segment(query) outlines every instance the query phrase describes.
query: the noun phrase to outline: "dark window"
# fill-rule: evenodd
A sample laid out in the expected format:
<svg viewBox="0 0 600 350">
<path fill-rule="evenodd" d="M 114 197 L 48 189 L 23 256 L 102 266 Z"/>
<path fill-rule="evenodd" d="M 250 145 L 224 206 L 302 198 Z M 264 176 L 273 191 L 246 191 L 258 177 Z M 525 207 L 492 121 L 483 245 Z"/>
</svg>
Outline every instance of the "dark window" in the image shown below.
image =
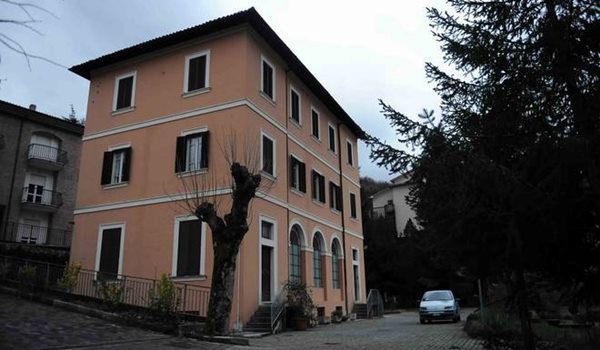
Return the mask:
<svg viewBox="0 0 600 350">
<path fill-rule="evenodd" d="M 274 176 L 274 141 L 267 136 L 263 135 L 262 140 L 262 170 L 267 173 Z"/>
<path fill-rule="evenodd" d="M 354 261 L 358 261 L 358 250 L 356 249 L 352 249 L 352 258 Z"/>
<path fill-rule="evenodd" d="M 263 70 L 262 83 L 262 92 L 268 96 L 272 99 L 274 99 L 273 90 L 273 84 L 274 80 L 273 73 L 273 68 L 267 62 L 263 60 L 262 65 Z"/>
<path fill-rule="evenodd" d="M 349 165 L 353 165 L 353 150 L 352 143 L 348 141 L 347 142 L 347 161 Z"/>
<path fill-rule="evenodd" d="M 188 92 L 204 88 L 206 87 L 207 67 L 207 56 L 205 55 L 191 58 L 188 61 L 188 78 L 187 92 Z"/>
<path fill-rule="evenodd" d="M 320 139 L 320 133 L 319 116 L 318 112 L 317 112 L 314 110 L 311 111 L 312 127 L 312 135 L 316 137 L 318 139 Z"/>
<path fill-rule="evenodd" d="M 179 137 L 178 136 L 176 143 L 176 149 L 175 172 L 177 173 L 189 171 L 195 171 L 208 168 L 209 142 L 209 131 L 202 132 Z"/>
<path fill-rule="evenodd" d="M 261 221 L 261 237 L 272 240 L 273 238 L 273 230 L 274 226 L 273 223 L 266 221 Z"/>
<path fill-rule="evenodd" d="M 335 130 L 333 126 L 329 125 L 328 129 L 329 135 L 329 150 L 336 152 L 336 147 Z"/>
<path fill-rule="evenodd" d="M 177 276 L 193 276 L 200 275 L 201 249 L 202 225 L 200 220 L 179 221 L 179 224 L 177 266 Z"/>
<path fill-rule="evenodd" d="M 322 267 L 321 260 L 322 262 L 321 251 L 321 242 L 317 233 L 315 236 L 313 239 L 313 283 L 315 287 L 320 288 L 322 287 Z"/>
<path fill-rule="evenodd" d="M 305 163 L 304 163 L 292 156 L 290 156 L 290 181 L 291 187 L 301 192 L 306 193 L 306 172 Z"/>
<path fill-rule="evenodd" d="M 330 196 L 330 207 L 333 209 L 340 211 L 341 209 L 341 190 L 340 186 L 337 185 L 332 182 L 329 182 Z"/>
<path fill-rule="evenodd" d="M 312 173 L 312 191 L 313 199 L 314 199 L 322 203 L 325 203 L 325 187 L 324 176 L 320 174 L 313 170 Z"/>
<path fill-rule="evenodd" d="M 133 106 L 133 92 L 134 76 L 128 76 L 118 80 L 117 90 L 118 89 L 117 93 L 116 110 Z"/>
<path fill-rule="evenodd" d="M 301 259 L 300 255 L 301 249 L 301 242 L 297 226 L 294 226 L 291 231 L 290 236 L 290 259 L 289 257 L 290 264 L 289 277 L 290 281 L 299 282 L 301 281 Z"/>
<path fill-rule="evenodd" d="M 356 196 L 354 193 L 350 193 L 350 215 L 352 218 L 356 218 L 357 217 L 356 202 Z"/>
<path fill-rule="evenodd" d="M 117 278 L 119 265 L 121 241 L 121 228 L 112 228 L 102 230 L 102 235 L 98 276 L 98 280 L 111 280 Z"/>
<path fill-rule="evenodd" d="M 117 150 L 104 152 L 101 180 L 101 185 L 115 184 L 128 182 L 130 177 L 130 169 L 132 153 L 131 147 L 120 149 Z"/>
<path fill-rule="evenodd" d="M 293 90 L 291 90 L 291 117 L 295 122 L 300 123 L 300 98 L 298 94 Z"/>
<path fill-rule="evenodd" d="M 336 241 L 335 240 L 332 244 L 332 281 L 333 287 L 334 289 L 338 289 L 340 288 L 339 279 L 339 249 L 338 245 Z"/>
</svg>

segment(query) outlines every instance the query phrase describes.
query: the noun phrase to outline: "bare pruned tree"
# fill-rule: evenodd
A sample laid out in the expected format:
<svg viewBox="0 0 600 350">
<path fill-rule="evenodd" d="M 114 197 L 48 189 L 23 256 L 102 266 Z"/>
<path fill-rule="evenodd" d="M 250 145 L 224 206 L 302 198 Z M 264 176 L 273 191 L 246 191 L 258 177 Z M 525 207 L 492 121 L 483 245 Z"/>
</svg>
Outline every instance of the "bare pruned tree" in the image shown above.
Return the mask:
<svg viewBox="0 0 600 350">
<path fill-rule="evenodd" d="M 34 15 L 37 12 L 42 12 L 55 18 L 58 19 L 56 15 L 50 11 L 38 5 L 28 2 L 9 0 L 0 0 L 0 5 L 18 8 L 23 13 L 24 17 L 23 19 L 6 18 L 0 17 L 0 24 L 2 24 L 21 27 L 38 35 L 44 35 L 34 26 L 42 21 Z M 58 63 L 45 57 L 33 54 L 29 52 L 15 39 L 4 32 L 0 31 L 0 44 L 11 51 L 21 55 L 24 57 L 28 65 L 29 69 L 31 69 L 31 60 L 35 59 L 44 61 L 61 67 L 66 67 Z M 0 54 L 0 62 L 2 57 Z"/>
<path fill-rule="evenodd" d="M 215 140 L 229 168 L 229 173 L 211 166 L 209 171 L 199 171 L 188 176 L 181 176 L 180 194 L 173 200 L 182 210 L 195 216 L 210 227 L 212 234 L 214 256 L 211 280 L 211 288 L 205 332 L 209 334 L 227 334 L 229 330 L 230 313 L 231 313 L 237 257 L 241 243 L 251 224 L 248 214 L 251 209 L 252 200 L 258 192 L 267 193 L 272 185 L 271 181 L 262 181 L 261 168 L 260 147 L 256 133 L 247 132 L 240 145 L 236 132 L 231 130 Z M 228 210 L 222 207 L 224 196 L 231 195 L 231 205 Z M 219 139 L 226 142 L 219 144 Z"/>
</svg>

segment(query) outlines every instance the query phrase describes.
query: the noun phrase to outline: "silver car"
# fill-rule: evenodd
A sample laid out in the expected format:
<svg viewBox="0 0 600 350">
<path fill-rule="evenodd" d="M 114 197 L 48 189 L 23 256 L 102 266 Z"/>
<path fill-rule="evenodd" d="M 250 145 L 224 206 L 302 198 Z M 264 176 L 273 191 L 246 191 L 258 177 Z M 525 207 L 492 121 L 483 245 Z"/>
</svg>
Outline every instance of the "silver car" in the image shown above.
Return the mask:
<svg viewBox="0 0 600 350">
<path fill-rule="evenodd" d="M 420 323 L 422 324 L 432 320 L 451 320 L 454 322 L 460 321 L 460 312 L 459 299 L 455 298 L 453 294 L 450 290 L 436 290 L 425 292 L 419 303 L 419 313 Z"/>
</svg>

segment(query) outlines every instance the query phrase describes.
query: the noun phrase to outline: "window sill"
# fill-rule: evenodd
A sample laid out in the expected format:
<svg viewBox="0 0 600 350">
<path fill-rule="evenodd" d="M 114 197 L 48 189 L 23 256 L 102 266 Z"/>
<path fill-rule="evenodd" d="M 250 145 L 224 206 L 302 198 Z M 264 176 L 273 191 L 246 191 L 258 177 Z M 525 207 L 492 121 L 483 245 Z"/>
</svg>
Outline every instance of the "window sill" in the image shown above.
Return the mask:
<svg viewBox="0 0 600 350">
<path fill-rule="evenodd" d="M 129 106 L 131 107 L 127 107 L 112 111 L 111 115 L 114 116 L 115 116 L 131 112 L 135 111 L 135 106 Z"/>
<path fill-rule="evenodd" d="M 303 192 L 293 187 L 289 190 L 296 195 L 301 196 L 299 197 L 304 197 L 305 193 L 306 192 Z"/>
<path fill-rule="evenodd" d="M 312 140 L 320 144 L 322 144 L 322 142 L 319 137 L 318 137 L 313 134 L 311 134 L 311 138 L 314 139 Z"/>
<path fill-rule="evenodd" d="M 128 186 L 129 183 L 127 182 L 121 182 L 119 183 L 110 184 L 102 185 L 102 187 L 105 191 L 106 190 L 112 189 L 125 187 Z"/>
<path fill-rule="evenodd" d="M 186 92 L 183 92 L 181 96 L 182 98 L 186 98 L 202 94 L 212 91 L 210 87 L 206 87 L 204 88 Z"/>
<path fill-rule="evenodd" d="M 341 211 L 335 208 L 330 208 L 331 212 L 337 215 L 338 215 L 342 212 Z"/>
<path fill-rule="evenodd" d="M 328 152 L 332 155 L 337 156 L 337 152 L 336 151 L 329 148 L 328 147 Z"/>
<path fill-rule="evenodd" d="M 289 119 L 292 125 L 293 125 L 298 128 L 302 128 L 302 126 L 301 122 L 297 121 L 292 117 L 290 115 Z"/>
<path fill-rule="evenodd" d="M 272 181 L 276 181 L 277 177 L 269 173 L 262 170 L 260 172 L 261 176 L 262 176 Z"/>
<path fill-rule="evenodd" d="M 313 198 L 312 202 L 317 205 L 321 206 L 322 208 L 325 204 L 325 202 L 321 202 Z"/>
<path fill-rule="evenodd" d="M 276 102 L 274 98 L 271 97 L 261 90 L 259 93 L 265 100 L 274 106 L 276 106 Z"/>
<path fill-rule="evenodd" d="M 350 220 L 353 222 L 358 223 L 359 222 L 357 218 L 355 217 L 350 217 Z"/>
<path fill-rule="evenodd" d="M 190 176 L 206 174 L 207 172 L 207 168 L 204 168 L 199 170 L 180 172 L 176 174 L 178 178 L 188 177 Z"/>
<path fill-rule="evenodd" d="M 205 275 L 198 275 L 194 276 L 171 276 L 171 281 L 176 282 L 184 282 L 199 281 L 203 281 L 207 280 L 207 276 Z"/>
</svg>

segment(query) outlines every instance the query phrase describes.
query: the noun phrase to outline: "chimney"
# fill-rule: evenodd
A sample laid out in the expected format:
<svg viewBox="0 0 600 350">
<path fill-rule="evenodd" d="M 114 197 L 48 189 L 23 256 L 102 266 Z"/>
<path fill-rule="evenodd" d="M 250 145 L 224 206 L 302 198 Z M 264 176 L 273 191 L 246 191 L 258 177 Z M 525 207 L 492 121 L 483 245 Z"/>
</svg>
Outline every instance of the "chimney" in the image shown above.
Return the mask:
<svg viewBox="0 0 600 350">
<path fill-rule="evenodd" d="M 35 111 L 36 111 L 36 105 L 34 104 L 30 104 L 29 107 L 30 110 Z"/>
</svg>

